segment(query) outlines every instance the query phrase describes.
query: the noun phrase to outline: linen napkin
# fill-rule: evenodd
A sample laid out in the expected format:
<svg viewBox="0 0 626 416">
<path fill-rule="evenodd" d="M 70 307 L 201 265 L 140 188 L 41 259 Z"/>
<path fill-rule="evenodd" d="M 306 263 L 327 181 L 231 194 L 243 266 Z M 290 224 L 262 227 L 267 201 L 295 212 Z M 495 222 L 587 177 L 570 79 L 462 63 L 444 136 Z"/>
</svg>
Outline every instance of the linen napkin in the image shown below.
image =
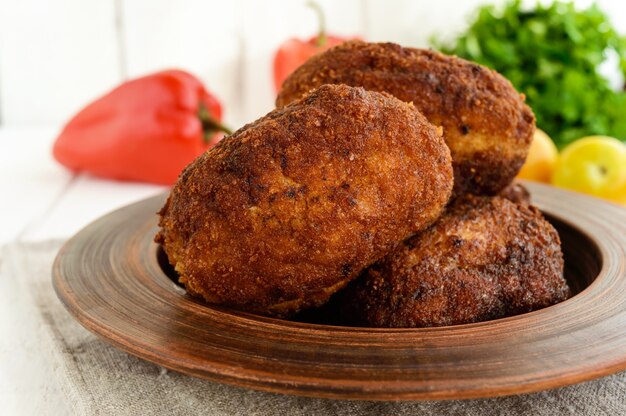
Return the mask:
<svg viewBox="0 0 626 416">
<path fill-rule="evenodd" d="M 0 334 L 0 360 L 10 360 L 11 351 L 27 351 L 26 357 L 15 371 L 22 373 L 14 387 L 17 397 L 30 399 L 22 406 L 40 414 L 115 415 L 273 415 L 460 415 L 479 416 L 502 415 L 626 415 L 626 372 L 573 386 L 532 394 L 480 400 L 401 402 L 348 401 L 306 398 L 254 391 L 193 378 L 160 367 L 119 351 L 90 333 L 73 320 L 57 298 L 51 284 L 51 266 L 62 241 L 49 241 L 40 243 L 14 243 L 3 247 L 0 256 L 0 302 L 7 302 L 12 309 L 0 328 L 12 328 L 13 333 Z M 23 392 L 30 387 L 29 395 Z"/>
</svg>

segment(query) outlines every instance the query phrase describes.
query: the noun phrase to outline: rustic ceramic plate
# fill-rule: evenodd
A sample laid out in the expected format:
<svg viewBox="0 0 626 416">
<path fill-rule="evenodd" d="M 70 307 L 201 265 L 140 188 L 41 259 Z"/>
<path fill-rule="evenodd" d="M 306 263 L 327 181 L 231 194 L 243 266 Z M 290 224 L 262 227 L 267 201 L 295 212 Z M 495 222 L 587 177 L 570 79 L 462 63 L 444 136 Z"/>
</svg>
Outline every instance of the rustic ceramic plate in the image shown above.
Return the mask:
<svg viewBox="0 0 626 416">
<path fill-rule="evenodd" d="M 57 294 L 70 312 L 81 324 L 118 348 L 143 359 L 189 375 L 250 388 L 298 395 L 350 399 L 388 400 L 473 398 L 522 393 L 557 387 L 595 378 L 626 369 L 626 209 L 595 199 L 545 186 L 527 183 L 535 204 L 541 208 L 560 233 L 565 257 L 567 279 L 577 294 L 563 303 L 524 315 L 475 324 L 426 329 L 376 329 L 341 327 L 271 319 L 210 306 L 191 298 L 169 278 L 158 248 L 153 241 L 157 220 L 155 213 L 163 204 L 165 196 L 154 197 L 118 210 L 96 221 L 81 231 L 62 248 L 53 268 L 53 281 Z"/>
</svg>

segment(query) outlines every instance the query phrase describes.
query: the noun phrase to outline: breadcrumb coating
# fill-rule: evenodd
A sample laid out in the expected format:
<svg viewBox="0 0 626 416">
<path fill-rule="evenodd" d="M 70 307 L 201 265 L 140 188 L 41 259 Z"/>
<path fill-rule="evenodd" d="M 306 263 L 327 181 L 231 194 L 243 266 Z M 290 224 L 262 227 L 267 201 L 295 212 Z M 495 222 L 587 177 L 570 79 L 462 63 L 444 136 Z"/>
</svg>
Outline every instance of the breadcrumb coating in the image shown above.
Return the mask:
<svg viewBox="0 0 626 416">
<path fill-rule="evenodd" d="M 322 304 L 366 268 L 407 238 L 435 222 L 447 203 L 453 187 L 451 157 L 440 132 L 414 106 L 389 95 L 343 85 L 326 85 L 242 128 L 197 159 L 184 170 L 160 213 L 160 230 L 157 238 L 190 294 L 203 297 L 206 301 L 260 314 L 286 317 L 302 309 Z"/>
<path fill-rule="evenodd" d="M 389 93 L 406 102 L 412 102 L 433 124 L 443 127 L 445 140 L 451 151 L 454 170 L 454 194 L 496 195 L 512 181 L 525 161 L 535 128 L 535 118 L 529 107 L 524 104 L 524 97 L 517 92 L 509 81 L 496 72 L 475 63 L 429 50 L 405 48 L 393 43 L 368 43 L 360 41 L 349 41 L 311 58 L 286 79 L 275 103 L 279 108 L 299 98 L 310 90 L 324 84 L 343 84 L 363 87 L 368 90 Z"/>
<path fill-rule="evenodd" d="M 563 260 L 558 233 L 534 206 L 517 204 L 501 197 L 480 197 L 468 195 L 455 201 L 433 226 L 403 243 L 399 248 L 374 265 L 337 297 L 343 313 L 352 324 L 377 327 L 429 327 L 470 323 L 514 315 L 540 309 L 567 299 L 571 293 L 563 275 Z"/>
</svg>

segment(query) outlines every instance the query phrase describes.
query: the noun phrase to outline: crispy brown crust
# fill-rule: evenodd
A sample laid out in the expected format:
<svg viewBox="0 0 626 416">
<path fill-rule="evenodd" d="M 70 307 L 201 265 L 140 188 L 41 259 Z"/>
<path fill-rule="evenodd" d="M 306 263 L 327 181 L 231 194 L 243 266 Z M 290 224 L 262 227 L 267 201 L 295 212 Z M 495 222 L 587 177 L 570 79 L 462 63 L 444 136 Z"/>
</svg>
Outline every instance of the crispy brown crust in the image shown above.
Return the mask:
<svg viewBox="0 0 626 416">
<path fill-rule="evenodd" d="M 276 101 L 276 106 L 281 107 L 298 98 L 311 89 L 327 83 L 361 86 L 369 90 L 387 92 L 406 102 L 412 102 L 433 124 L 444 127 L 444 137 L 451 150 L 453 160 L 455 180 L 454 194 L 459 195 L 466 193 L 495 195 L 507 185 L 519 171 L 526 157 L 535 127 L 534 116 L 521 95 L 517 93 L 511 83 L 495 71 L 457 57 L 444 55 L 435 51 L 407 48 L 391 43 L 367 43 L 360 41 L 351 41 L 333 48 L 310 59 L 286 79 Z"/>
<path fill-rule="evenodd" d="M 301 100 L 277 110 L 239 130 L 197 159 L 185 169 L 160 214 L 160 232 L 157 237 L 189 292 L 204 297 L 207 301 L 267 315 L 286 316 L 303 308 L 320 305 L 367 267 L 409 236 L 431 224 L 440 214 L 448 200 L 452 189 L 452 172 L 450 154 L 439 131 L 411 105 L 390 96 L 345 86 L 322 86 Z"/>
<path fill-rule="evenodd" d="M 408 240 L 395 251 L 373 266 L 358 280 L 348 287 L 338 301 L 345 303 L 343 312 L 356 324 L 378 327 L 425 327 L 450 325 L 482 321 L 536 310 L 564 300 L 571 294 L 563 275 L 563 261 L 558 234 L 535 207 L 520 205 L 499 197 L 478 197 L 469 195 L 452 204 L 441 218 L 426 231 Z"/>
</svg>

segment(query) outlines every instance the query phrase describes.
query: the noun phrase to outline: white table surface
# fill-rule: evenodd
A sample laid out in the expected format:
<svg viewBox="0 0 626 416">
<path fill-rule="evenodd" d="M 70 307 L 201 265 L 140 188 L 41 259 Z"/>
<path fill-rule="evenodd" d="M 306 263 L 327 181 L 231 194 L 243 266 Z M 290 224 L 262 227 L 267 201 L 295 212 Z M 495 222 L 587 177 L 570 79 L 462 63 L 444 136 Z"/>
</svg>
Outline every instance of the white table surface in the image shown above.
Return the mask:
<svg viewBox="0 0 626 416">
<path fill-rule="evenodd" d="M 58 127 L 39 128 L 0 128 L 0 246 L 14 241 L 31 242 L 52 239 L 66 239 L 92 221 L 111 210 L 164 191 L 167 187 L 145 184 L 119 182 L 100 179 L 81 174 L 75 175 L 56 163 L 51 156 L 51 147 L 58 132 Z M 45 367 L 40 363 L 41 355 L 36 345 L 25 345 L 17 350 L 13 345 L 22 332 L 21 327 L 25 318 L 16 298 L 14 281 L 0 281 L 0 416 L 41 414 L 42 409 L 37 397 L 45 394 L 49 401 L 43 409 L 44 414 L 62 415 L 66 413 L 60 393 L 56 392 Z"/>
<path fill-rule="evenodd" d="M 51 147 L 58 132 L 57 127 L 43 128 L 0 128 L 0 192 L 2 204 L 2 215 L 0 215 L 0 244 L 16 241 L 37 241 L 55 238 L 67 238 L 98 217 L 116 208 L 164 191 L 166 187 L 148 184 L 123 182 L 101 179 L 82 174 L 74 175 L 56 162 L 51 155 Z"/>
</svg>

